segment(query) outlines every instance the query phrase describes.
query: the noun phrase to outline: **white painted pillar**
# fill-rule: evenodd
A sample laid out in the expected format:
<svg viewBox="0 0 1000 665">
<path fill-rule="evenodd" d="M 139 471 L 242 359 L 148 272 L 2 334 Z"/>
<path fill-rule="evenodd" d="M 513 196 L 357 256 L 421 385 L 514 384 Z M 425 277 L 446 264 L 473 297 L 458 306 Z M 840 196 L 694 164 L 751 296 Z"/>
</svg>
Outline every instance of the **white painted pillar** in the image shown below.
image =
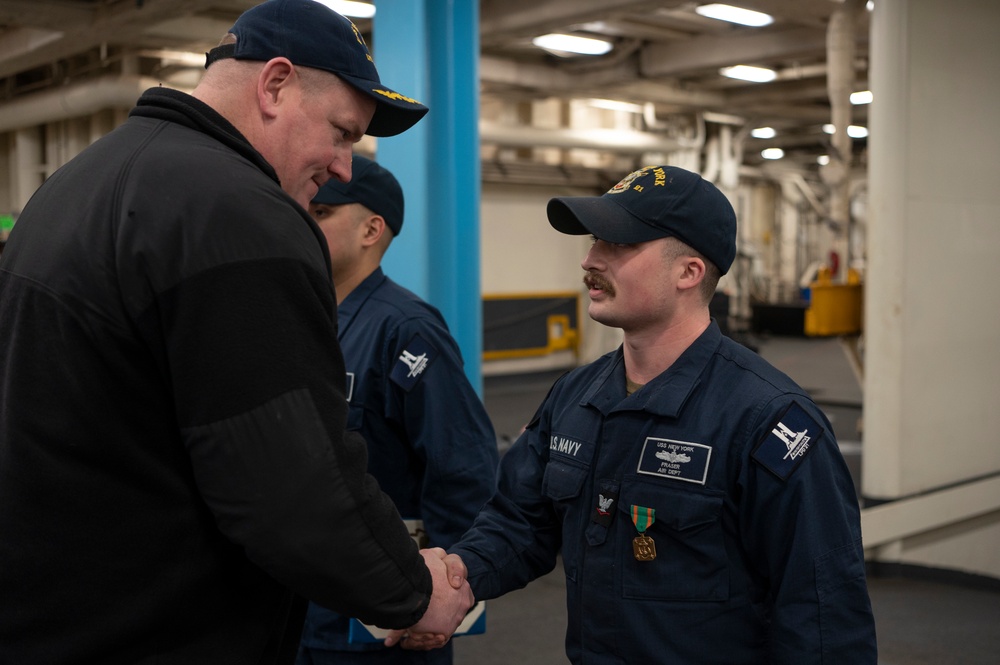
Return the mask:
<svg viewBox="0 0 1000 665">
<path fill-rule="evenodd" d="M 939 492 L 950 486 L 972 485 L 1000 476 L 1000 262 L 1000 135 L 996 110 L 1000 105 L 1000 43 L 995 34 L 1000 21 L 1000 4 L 992 0 L 877 0 L 872 23 L 871 85 L 874 96 L 870 118 L 868 265 L 866 288 L 863 495 L 869 500 L 892 501 Z M 971 513 L 954 513 L 951 524 L 889 546 L 893 557 L 907 562 L 1000 576 L 1000 509 L 970 520 Z M 928 515 L 928 524 L 940 523 L 941 515 Z"/>
</svg>

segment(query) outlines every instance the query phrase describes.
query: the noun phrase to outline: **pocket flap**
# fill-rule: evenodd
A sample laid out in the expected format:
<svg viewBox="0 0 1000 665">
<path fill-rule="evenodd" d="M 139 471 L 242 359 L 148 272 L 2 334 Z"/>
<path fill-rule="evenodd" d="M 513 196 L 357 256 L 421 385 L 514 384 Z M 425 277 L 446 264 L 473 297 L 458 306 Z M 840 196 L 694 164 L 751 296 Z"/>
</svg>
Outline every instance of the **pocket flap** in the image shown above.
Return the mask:
<svg viewBox="0 0 1000 665">
<path fill-rule="evenodd" d="M 678 491 L 660 487 L 654 487 L 645 483 L 624 488 L 622 499 L 619 503 L 619 509 L 629 515 L 632 504 L 655 509 L 654 527 L 658 525 L 681 531 L 716 522 L 720 519 L 723 497 L 707 495 L 693 492 Z M 626 519 L 632 520 L 628 515 Z"/>
<path fill-rule="evenodd" d="M 587 469 L 579 466 L 568 464 L 555 460 L 550 460 L 544 472 L 542 488 L 544 495 L 554 500 L 564 500 L 578 496 L 581 491 L 583 483 L 587 475 Z"/>
</svg>

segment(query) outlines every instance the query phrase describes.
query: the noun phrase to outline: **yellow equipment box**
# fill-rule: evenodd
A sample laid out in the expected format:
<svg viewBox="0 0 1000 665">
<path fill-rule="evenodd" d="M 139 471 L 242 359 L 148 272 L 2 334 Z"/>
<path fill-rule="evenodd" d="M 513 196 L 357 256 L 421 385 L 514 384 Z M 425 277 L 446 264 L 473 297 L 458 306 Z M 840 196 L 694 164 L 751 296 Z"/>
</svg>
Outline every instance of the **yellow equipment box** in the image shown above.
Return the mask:
<svg viewBox="0 0 1000 665">
<path fill-rule="evenodd" d="M 810 285 L 810 303 L 804 314 L 804 331 L 807 336 L 831 336 L 859 334 L 862 329 L 863 287 L 855 270 L 849 270 L 847 284 L 835 284 L 831 282 L 828 270 L 821 269 L 816 281 Z"/>
</svg>

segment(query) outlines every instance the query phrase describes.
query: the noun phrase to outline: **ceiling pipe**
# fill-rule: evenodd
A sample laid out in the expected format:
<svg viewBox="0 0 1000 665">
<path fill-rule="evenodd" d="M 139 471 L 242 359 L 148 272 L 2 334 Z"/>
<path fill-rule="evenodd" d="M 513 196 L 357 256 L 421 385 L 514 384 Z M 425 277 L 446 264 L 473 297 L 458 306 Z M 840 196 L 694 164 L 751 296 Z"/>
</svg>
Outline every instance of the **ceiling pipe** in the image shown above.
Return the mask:
<svg viewBox="0 0 1000 665">
<path fill-rule="evenodd" d="M 700 113 L 696 113 L 694 117 L 695 133 L 694 137 L 678 137 L 677 140 L 683 145 L 690 149 L 700 149 L 705 146 L 706 136 L 706 120 L 704 114 Z M 659 120 L 656 116 L 655 104 L 651 102 L 646 102 L 643 106 L 643 120 L 647 128 L 656 131 L 664 131 L 674 129 L 676 125 L 672 122 Z"/>
<path fill-rule="evenodd" d="M 854 84 L 855 28 L 858 17 L 865 7 L 865 0 L 846 0 L 832 13 L 827 36 L 828 92 L 834 129 L 830 162 L 821 169 L 821 175 L 830 188 L 830 211 L 829 222 L 832 238 L 831 247 L 844 259 L 831 266 L 831 277 L 840 280 L 849 261 L 848 223 L 850 214 L 850 184 L 849 179 L 853 150 L 852 139 L 847 134 L 847 128 L 851 124 L 852 110 L 850 99 Z"/>
<path fill-rule="evenodd" d="M 688 148 L 689 138 L 685 141 L 653 134 L 628 130 L 604 129 L 550 129 L 525 126 L 509 126 L 482 120 L 479 125 L 481 142 L 509 147 L 527 148 L 534 147 L 553 147 L 567 149 L 592 149 L 631 154 L 639 154 L 647 152 L 669 152 Z"/>
<path fill-rule="evenodd" d="M 21 96 L 3 103 L 3 112 L 0 116 L 0 133 L 89 115 L 110 108 L 132 109 L 141 94 L 147 89 L 162 84 L 155 78 L 129 75 L 115 75 L 67 85 L 42 92 Z M 691 138 L 680 139 L 629 130 L 599 129 L 576 130 L 566 129 L 545 129 L 521 126 L 515 127 L 484 121 L 480 123 L 480 139 L 486 143 L 500 144 L 511 147 L 533 147 L 540 146 L 607 150 L 621 153 L 668 152 L 691 147 Z"/>
<path fill-rule="evenodd" d="M 132 109 L 139 97 L 146 89 L 160 85 L 160 81 L 149 77 L 116 75 L 67 85 L 42 92 L 22 96 L 3 102 L 0 117 L 0 133 L 89 115 L 110 108 Z"/>
</svg>

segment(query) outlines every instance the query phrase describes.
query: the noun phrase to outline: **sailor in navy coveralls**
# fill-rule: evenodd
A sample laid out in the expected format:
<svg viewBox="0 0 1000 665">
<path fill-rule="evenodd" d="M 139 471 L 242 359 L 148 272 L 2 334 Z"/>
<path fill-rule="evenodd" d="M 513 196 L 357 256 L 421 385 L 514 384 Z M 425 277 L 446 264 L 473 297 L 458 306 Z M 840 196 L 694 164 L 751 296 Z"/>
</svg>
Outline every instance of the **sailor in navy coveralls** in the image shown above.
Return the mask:
<svg viewBox="0 0 1000 665">
<path fill-rule="evenodd" d="M 554 198 L 547 207 L 550 224 L 563 233 L 593 235 L 594 243 L 582 265 L 590 297 L 589 315 L 603 324 L 624 329 L 623 346 L 558 380 L 526 429 L 501 462 L 498 489 L 469 532 L 450 552 L 461 557 L 477 600 L 497 597 L 551 571 L 562 553 L 567 583 L 567 654 L 572 663 L 662 663 L 700 665 L 876 665 L 875 627 L 867 591 L 857 498 L 829 421 L 801 388 L 754 353 L 722 335 L 707 308 L 717 283 L 735 259 L 736 214 L 723 194 L 696 174 L 666 165 L 637 170 L 601 197 Z"/>
<path fill-rule="evenodd" d="M 349 408 L 347 429 L 360 432 L 368 444 L 368 469 L 395 504 L 404 519 L 422 520 L 424 547 L 443 547 L 453 544 L 469 526 L 494 489 L 498 457 L 495 433 L 480 399 L 464 374 L 461 354 L 438 310 L 386 277 L 379 263 L 392 238 L 400 233 L 405 200 L 397 178 L 374 161 L 355 154 L 349 184 L 330 179 L 314 197 L 310 210 L 327 239 L 338 303 L 338 338 L 345 358 Z M 400 663 L 452 663 L 451 647 L 424 652 L 348 640 L 351 620 L 315 604 L 309 607 L 297 665 Z"/>
</svg>

